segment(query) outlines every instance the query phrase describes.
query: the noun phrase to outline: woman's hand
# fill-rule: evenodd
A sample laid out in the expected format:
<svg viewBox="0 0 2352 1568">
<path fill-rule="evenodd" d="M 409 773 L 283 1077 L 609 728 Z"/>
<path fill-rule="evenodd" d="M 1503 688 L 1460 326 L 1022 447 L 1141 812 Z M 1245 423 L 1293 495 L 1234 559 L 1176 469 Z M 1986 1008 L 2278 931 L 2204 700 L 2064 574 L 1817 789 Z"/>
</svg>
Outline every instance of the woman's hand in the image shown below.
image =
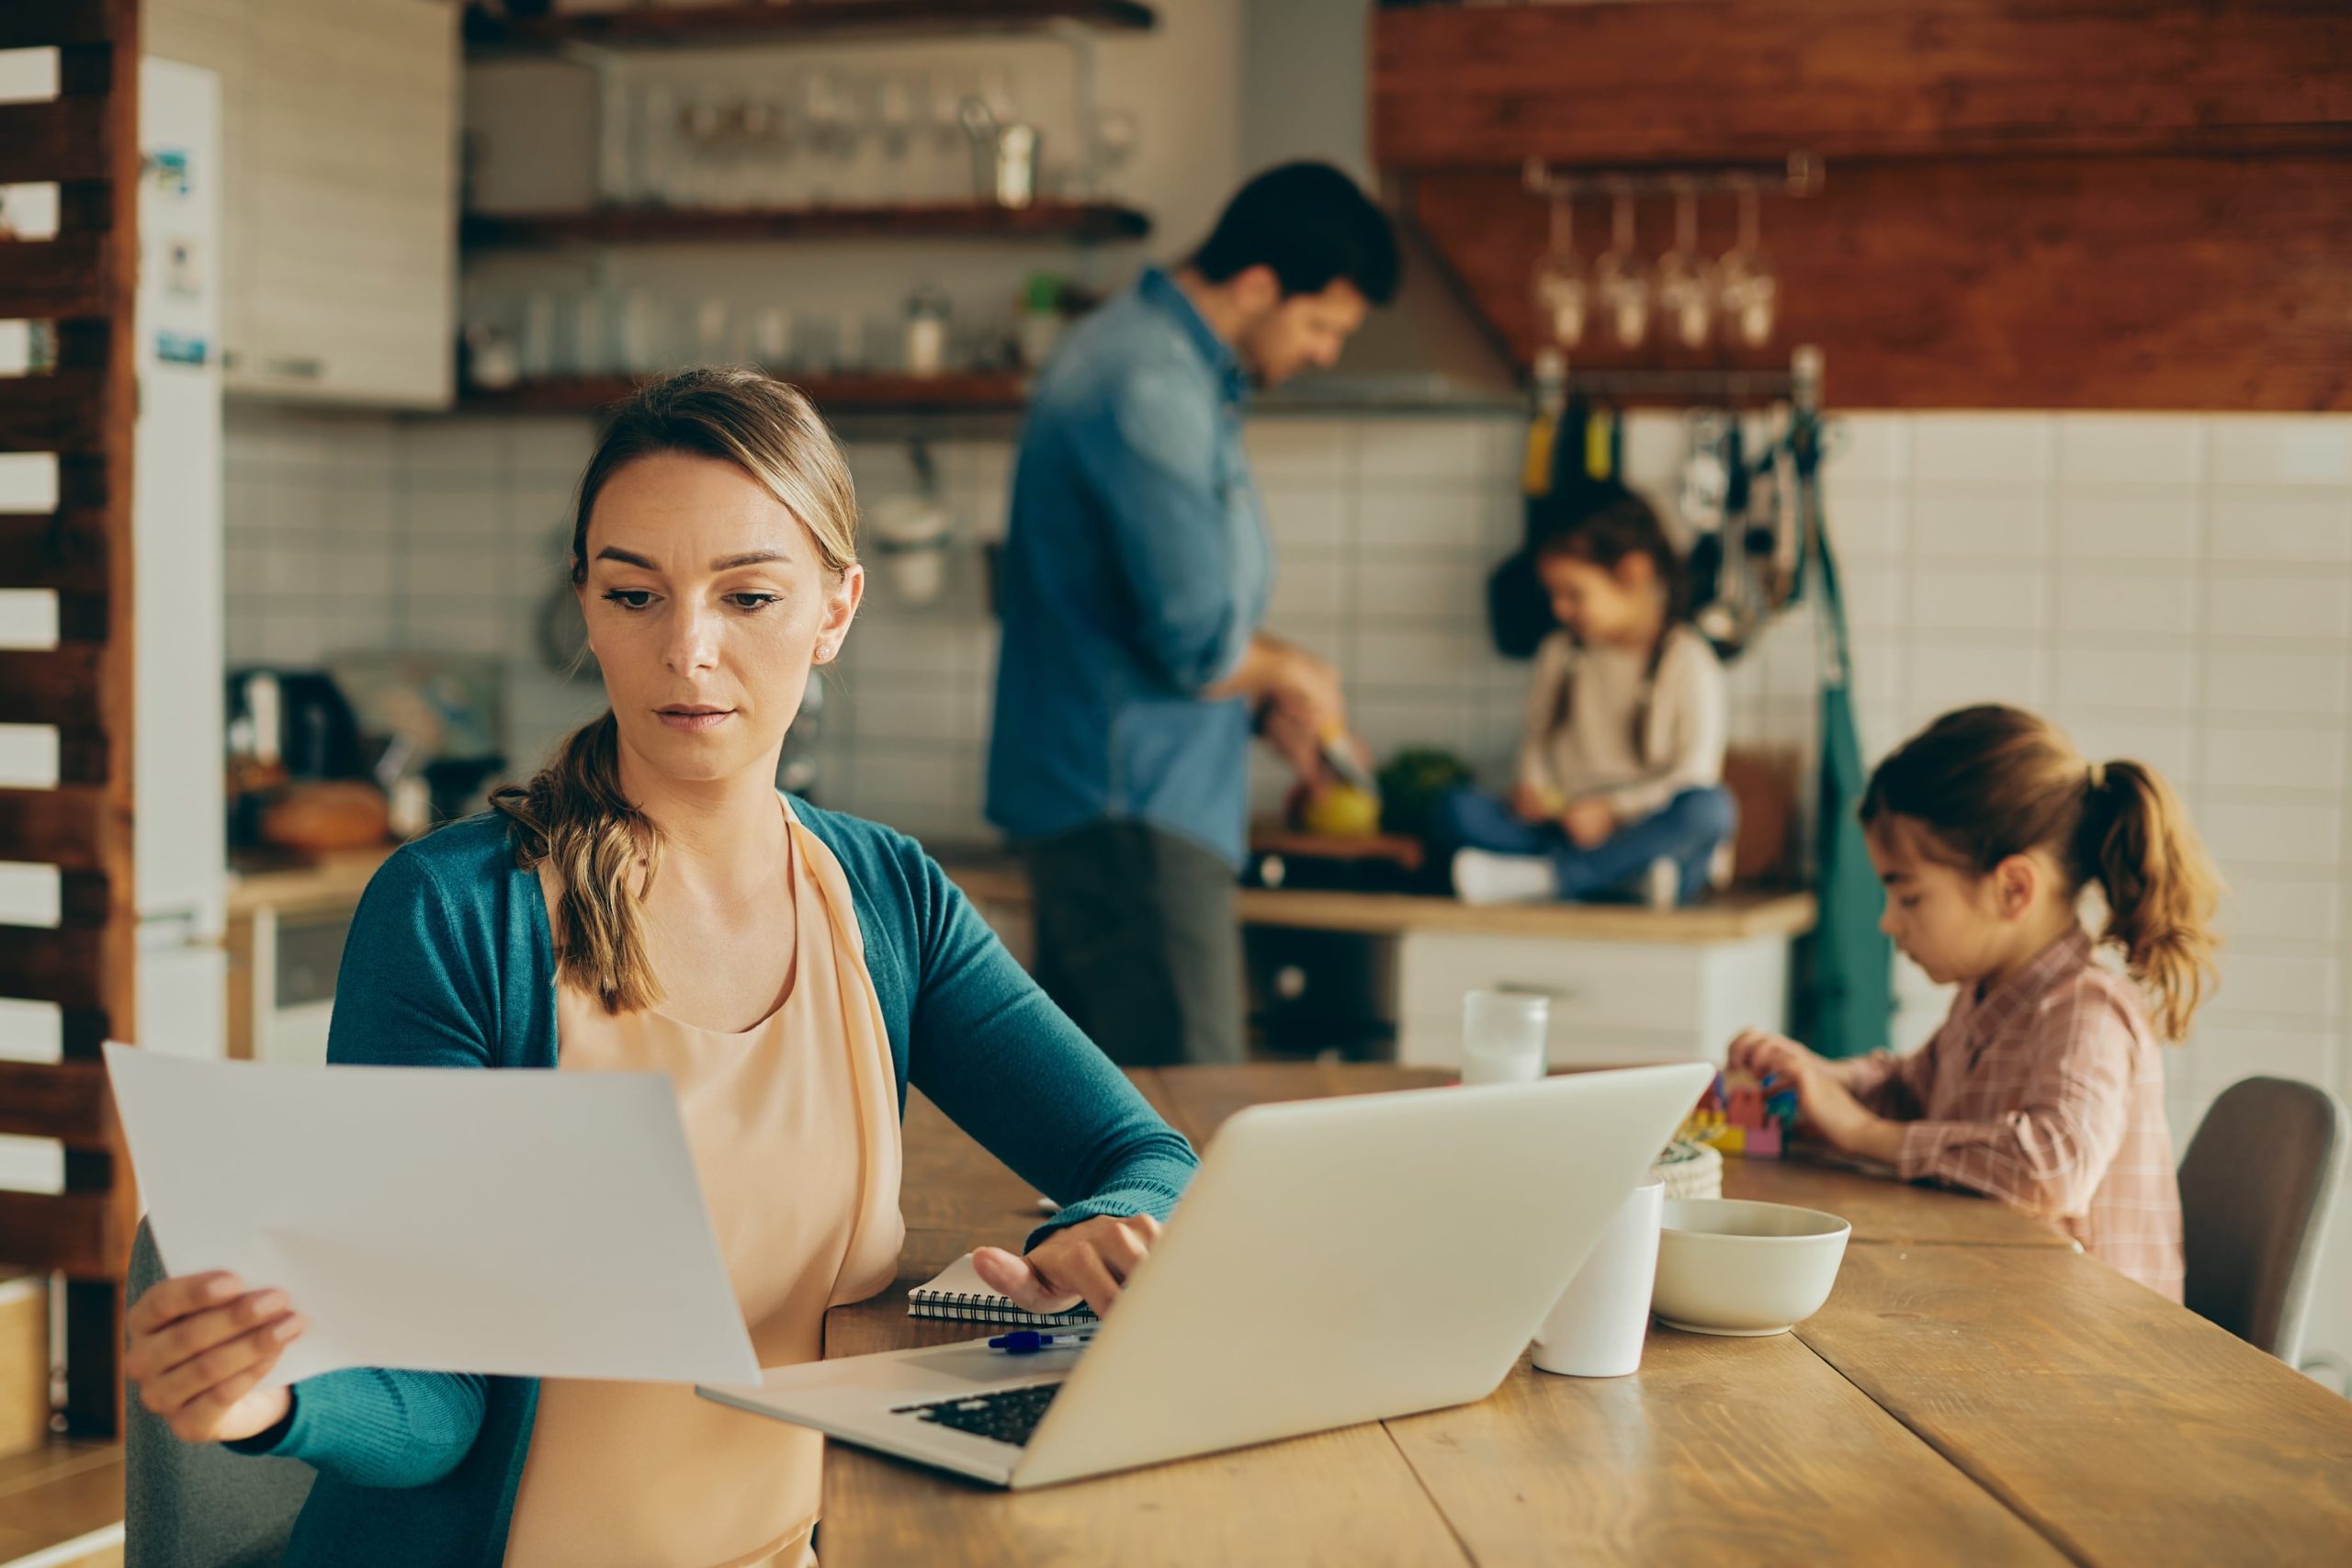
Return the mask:
<svg viewBox="0 0 2352 1568">
<path fill-rule="evenodd" d="M 1124 1217 L 1097 1216 L 1053 1232 L 1024 1256 L 997 1247 L 978 1247 L 973 1256 L 974 1268 L 985 1283 L 1028 1313 L 1067 1312 L 1081 1299 L 1100 1315 L 1107 1315 L 1130 1276 L 1161 1233 L 1161 1223 L 1146 1213 Z"/>
<path fill-rule="evenodd" d="M 1618 825 L 1615 812 L 1604 799 L 1589 797 L 1569 804 L 1559 818 L 1563 829 L 1572 842 L 1579 848 L 1590 850 L 1605 842 L 1616 831 Z"/>
<path fill-rule="evenodd" d="M 127 1346 L 122 1372 L 139 1384 L 141 1403 L 185 1442 L 229 1441 L 258 1435 L 282 1419 L 290 1406 L 290 1392 L 282 1386 L 260 1392 L 256 1386 L 307 1325 L 279 1290 L 247 1292 L 232 1274 L 215 1272 L 166 1279 L 147 1291 L 126 1314 Z"/>
<path fill-rule="evenodd" d="M 1795 1041 L 1761 1031 L 1749 1030 L 1732 1041 L 1726 1055 L 1727 1071 L 1744 1072 L 1761 1080 L 1775 1080 L 1792 1085 L 1798 1091 L 1799 1125 L 1842 1151 L 1893 1164 L 1900 1151 L 1902 1125 L 1868 1111 L 1846 1086 L 1831 1063 Z"/>
</svg>

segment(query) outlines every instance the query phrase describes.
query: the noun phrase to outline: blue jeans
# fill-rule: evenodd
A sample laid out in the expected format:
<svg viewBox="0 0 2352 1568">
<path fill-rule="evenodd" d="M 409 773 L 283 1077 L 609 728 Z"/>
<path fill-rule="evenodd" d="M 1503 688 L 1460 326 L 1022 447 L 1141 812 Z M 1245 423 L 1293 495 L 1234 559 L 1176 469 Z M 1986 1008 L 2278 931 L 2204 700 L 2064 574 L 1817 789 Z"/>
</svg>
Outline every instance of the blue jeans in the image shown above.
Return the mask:
<svg viewBox="0 0 2352 1568">
<path fill-rule="evenodd" d="M 1471 788 L 1457 788 L 1440 797 L 1432 810 L 1431 834 L 1437 848 L 1447 856 L 1463 848 L 1549 858 L 1555 867 L 1560 897 L 1576 901 L 1630 892 L 1638 876 L 1657 858 L 1672 859 L 1680 870 L 1679 902 L 1690 903 L 1705 890 L 1713 851 L 1734 831 L 1737 814 L 1730 794 L 1720 786 L 1685 790 L 1652 816 L 1623 826 L 1600 844 L 1588 850 L 1574 845 L 1558 824 L 1532 826 L 1519 819 L 1503 798 Z"/>
</svg>

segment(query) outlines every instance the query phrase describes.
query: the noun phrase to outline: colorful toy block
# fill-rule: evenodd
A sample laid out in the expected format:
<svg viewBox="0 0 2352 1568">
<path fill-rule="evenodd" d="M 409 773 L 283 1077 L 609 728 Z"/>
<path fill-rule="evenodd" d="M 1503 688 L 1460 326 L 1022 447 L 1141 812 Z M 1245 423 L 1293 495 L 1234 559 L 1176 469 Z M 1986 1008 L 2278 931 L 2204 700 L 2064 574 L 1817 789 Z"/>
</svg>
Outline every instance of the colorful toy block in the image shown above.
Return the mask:
<svg viewBox="0 0 2352 1568">
<path fill-rule="evenodd" d="M 1716 1148 L 1721 1153 L 1757 1158 L 1779 1158 L 1782 1154 L 1786 1134 L 1797 1116 L 1798 1098 L 1793 1087 L 1757 1079 L 1748 1074 L 1719 1074 L 1682 1126 L 1680 1137 Z"/>
</svg>

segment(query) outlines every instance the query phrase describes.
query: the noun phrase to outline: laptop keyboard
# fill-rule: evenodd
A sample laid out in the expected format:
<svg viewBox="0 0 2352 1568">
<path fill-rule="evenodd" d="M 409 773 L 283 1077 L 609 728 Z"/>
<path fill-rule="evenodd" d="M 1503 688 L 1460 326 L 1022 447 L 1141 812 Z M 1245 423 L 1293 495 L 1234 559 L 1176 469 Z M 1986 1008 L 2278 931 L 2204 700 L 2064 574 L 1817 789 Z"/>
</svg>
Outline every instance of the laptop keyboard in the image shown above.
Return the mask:
<svg viewBox="0 0 2352 1568">
<path fill-rule="evenodd" d="M 1026 1386 L 988 1393 L 892 1408 L 894 1412 L 1015 1446 L 1025 1445 L 1062 1384 L 1056 1382 Z"/>
</svg>

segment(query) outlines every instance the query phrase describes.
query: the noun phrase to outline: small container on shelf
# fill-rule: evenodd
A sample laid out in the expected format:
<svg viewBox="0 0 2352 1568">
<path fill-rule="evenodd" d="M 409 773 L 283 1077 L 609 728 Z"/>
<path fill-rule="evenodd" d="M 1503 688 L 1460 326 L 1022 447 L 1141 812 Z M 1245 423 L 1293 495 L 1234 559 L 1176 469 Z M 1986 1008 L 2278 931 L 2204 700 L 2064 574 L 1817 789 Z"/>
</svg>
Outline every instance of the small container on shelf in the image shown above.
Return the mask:
<svg viewBox="0 0 2352 1568">
<path fill-rule="evenodd" d="M 933 286 L 926 285 L 916 289 L 908 301 L 905 337 L 905 367 L 908 374 L 921 378 L 941 376 L 946 368 L 951 306 L 947 295 Z"/>
<path fill-rule="evenodd" d="M 1064 326 L 1061 280 L 1053 275 L 1038 271 L 1028 277 L 1017 332 L 1023 366 L 1033 370 L 1041 368 L 1057 344 Z"/>
</svg>

